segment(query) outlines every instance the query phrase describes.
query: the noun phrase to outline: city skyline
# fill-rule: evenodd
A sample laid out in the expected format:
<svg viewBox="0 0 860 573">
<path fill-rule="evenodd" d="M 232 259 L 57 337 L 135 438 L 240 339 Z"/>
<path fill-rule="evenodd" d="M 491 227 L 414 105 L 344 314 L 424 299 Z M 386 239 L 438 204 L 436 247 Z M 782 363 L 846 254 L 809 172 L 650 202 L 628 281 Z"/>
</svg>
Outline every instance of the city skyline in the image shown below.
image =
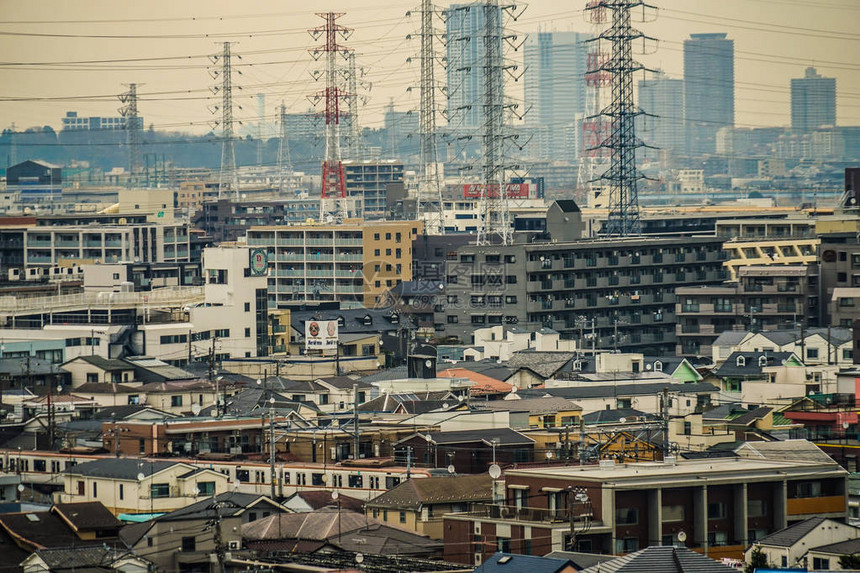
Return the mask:
<svg viewBox="0 0 860 573">
<path fill-rule="evenodd" d="M 65 111 L 76 111 L 82 116 L 115 116 L 124 83 L 139 83 L 141 115 L 157 130 L 203 133 L 212 129 L 207 55 L 217 52 L 217 41 L 238 40 L 234 52 L 243 55 L 236 84 L 244 87 L 237 99 L 236 117 L 246 122 L 256 121 L 255 94 L 265 92 L 271 118 L 283 98 L 289 112 L 304 112 L 308 106 L 306 96 L 315 90 L 310 72 L 315 65 L 307 50 L 313 43 L 305 30 L 316 25 L 318 19 L 311 11 L 285 10 L 273 2 L 260 2 L 249 8 L 220 3 L 185 2 L 180 5 L 156 2 L 145 7 L 104 2 L 75 2 L 57 5 L 49 21 L 24 2 L 4 3 L 5 24 L 0 24 L 0 48 L 6 56 L 0 67 L 5 88 L 0 93 L 0 128 L 49 125 L 58 130 Z M 860 7 L 829 0 L 811 6 L 790 0 L 762 0 L 740 3 L 661 1 L 656 21 L 636 25 L 645 33 L 660 40 L 657 52 L 639 58 L 649 67 L 662 69 L 671 78 L 682 78 L 682 41 L 694 33 L 725 33 L 735 42 L 736 96 L 736 126 L 743 127 L 790 126 L 790 79 L 801 77 L 805 68 L 814 65 L 823 76 L 836 78 L 839 125 L 860 125 L 860 67 L 845 56 L 860 47 L 860 36 L 847 28 Z M 350 42 L 373 84 L 368 105 L 361 112 L 363 127 L 381 128 L 384 110 L 392 97 L 397 110 L 417 109 L 417 90 L 407 91 L 408 86 L 417 84 L 417 59 L 405 61 L 417 51 L 417 43 L 405 38 L 417 28 L 417 18 L 405 17 L 413 2 L 358 6 L 341 0 L 319 8 L 345 11 L 344 25 L 356 28 Z M 562 11 L 547 1 L 537 0 L 511 28 L 518 33 L 545 31 L 590 31 L 579 4 Z M 511 96 L 522 98 L 522 82 L 511 87 Z M 514 57 L 522 58 L 522 48 Z"/>
</svg>

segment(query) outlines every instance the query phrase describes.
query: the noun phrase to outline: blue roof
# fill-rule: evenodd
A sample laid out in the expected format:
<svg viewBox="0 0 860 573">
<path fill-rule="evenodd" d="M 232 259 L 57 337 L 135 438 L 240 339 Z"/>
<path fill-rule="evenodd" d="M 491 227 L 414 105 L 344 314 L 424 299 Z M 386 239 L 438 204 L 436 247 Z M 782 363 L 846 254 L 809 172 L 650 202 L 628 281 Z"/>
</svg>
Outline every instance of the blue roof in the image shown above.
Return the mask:
<svg viewBox="0 0 860 573">
<path fill-rule="evenodd" d="M 564 559 L 511 554 L 499 552 L 495 554 L 474 570 L 484 573 L 517 573 L 526 571 L 529 573 L 557 573 L 567 567 L 573 565 L 571 561 Z"/>
</svg>

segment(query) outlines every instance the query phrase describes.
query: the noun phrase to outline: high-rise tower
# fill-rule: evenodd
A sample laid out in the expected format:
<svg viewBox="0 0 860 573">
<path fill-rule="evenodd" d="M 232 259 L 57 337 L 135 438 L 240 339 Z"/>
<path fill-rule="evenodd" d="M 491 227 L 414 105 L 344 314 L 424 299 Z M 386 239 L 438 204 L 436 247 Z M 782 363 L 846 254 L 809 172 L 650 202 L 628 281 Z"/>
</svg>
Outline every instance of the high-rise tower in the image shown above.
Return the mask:
<svg viewBox="0 0 860 573">
<path fill-rule="evenodd" d="M 689 155 L 698 155 L 716 152 L 716 133 L 721 128 L 734 126 L 735 113 L 734 104 L 734 41 L 726 38 L 725 33 L 706 33 L 704 34 L 691 34 L 690 38 L 684 41 L 683 51 L 684 57 L 684 114 L 687 131 L 687 146 Z"/>
<path fill-rule="evenodd" d="M 683 80 L 669 78 L 663 72 L 659 72 L 652 77 L 638 81 L 638 106 L 649 115 L 641 117 L 641 121 L 637 123 L 637 134 L 647 144 L 655 149 L 643 149 L 643 156 L 654 159 L 683 153 L 685 145 L 685 134 L 683 116 Z"/>
<path fill-rule="evenodd" d="M 128 153 L 129 176 L 128 183 L 130 187 L 136 184 L 142 168 L 140 154 L 140 132 L 142 128 L 142 122 L 138 112 L 138 107 L 137 84 L 132 83 L 128 84 L 128 91 L 119 96 L 120 101 L 124 104 L 119 110 L 121 116 L 125 118 L 125 125 Z"/>
<path fill-rule="evenodd" d="M 815 68 L 810 67 L 806 69 L 804 77 L 791 79 L 791 122 L 792 130 L 800 132 L 807 132 L 822 126 L 836 126 L 836 79 L 824 77 L 818 74 Z"/>
</svg>

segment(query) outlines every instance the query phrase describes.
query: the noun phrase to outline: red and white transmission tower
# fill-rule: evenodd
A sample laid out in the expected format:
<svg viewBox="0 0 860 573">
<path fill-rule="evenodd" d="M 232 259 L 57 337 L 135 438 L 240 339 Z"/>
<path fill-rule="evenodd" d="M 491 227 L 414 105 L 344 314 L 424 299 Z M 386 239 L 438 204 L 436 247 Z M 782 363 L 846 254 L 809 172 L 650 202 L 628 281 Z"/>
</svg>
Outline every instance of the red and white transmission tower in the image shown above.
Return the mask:
<svg viewBox="0 0 860 573">
<path fill-rule="evenodd" d="M 589 207 L 596 208 L 608 206 L 607 196 L 604 192 L 605 183 L 600 178 L 608 168 L 610 161 L 610 151 L 600 146 L 611 133 L 611 122 L 599 115 L 609 99 L 612 75 L 600 68 L 610 59 L 610 52 L 601 49 L 600 42 L 591 42 L 587 53 L 586 94 L 585 116 L 582 122 L 582 135 L 577 187 L 586 196 L 586 203 Z M 595 37 L 599 35 L 608 19 L 608 10 L 599 5 L 598 0 L 592 0 L 587 3 L 585 15 L 590 24 Z"/>
<path fill-rule="evenodd" d="M 326 145 L 325 157 L 322 168 L 322 180 L 320 212 L 320 220 L 332 223 L 341 222 L 346 216 L 346 185 L 341 155 L 339 129 L 341 118 L 341 100 L 347 99 L 349 94 L 339 85 L 343 63 L 338 60 L 339 55 L 345 62 L 349 57 L 349 49 L 338 43 L 338 38 L 345 40 L 351 35 L 352 29 L 339 25 L 336 20 L 344 14 L 330 12 L 316 14 L 325 20 L 325 25 L 308 31 L 314 40 L 325 37 L 325 44 L 308 50 L 315 61 L 325 55 L 325 90 L 316 94 L 311 98 L 314 104 L 324 99 L 325 103 Z M 322 74 L 315 74 L 316 79 L 320 78 Z"/>
</svg>

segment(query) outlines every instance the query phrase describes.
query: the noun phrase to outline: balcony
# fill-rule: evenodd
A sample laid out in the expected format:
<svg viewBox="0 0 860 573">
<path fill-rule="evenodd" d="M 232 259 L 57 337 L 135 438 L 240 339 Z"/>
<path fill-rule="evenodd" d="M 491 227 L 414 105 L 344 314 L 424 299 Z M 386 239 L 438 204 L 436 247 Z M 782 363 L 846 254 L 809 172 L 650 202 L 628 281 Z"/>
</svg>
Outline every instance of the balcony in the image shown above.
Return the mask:
<svg viewBox="0 0 860 573">
<path fill-rule="evenodd" d="M 835 496 L 800 498 L 787 499 L 787 512 L 789 516 L 800 515 L 813 515 L 827 513 L 838 513 L 846 511 L 844 495 Z"/>
<path fill-rule="evenodd" d="M 569 522 L 569 513 L 567 508 L 552 510 L 544 508 L 524 507 L 518 507 L 510 505 L 482 504 L 475 504 L 467 514 L 472 516 L 506 520 L 551 523 L 560 523 Z M 574 516 L 574 521 L 584 521 L 592 518 L 592 513 L 580 513 L 578 506 Z"/>
</svg>

